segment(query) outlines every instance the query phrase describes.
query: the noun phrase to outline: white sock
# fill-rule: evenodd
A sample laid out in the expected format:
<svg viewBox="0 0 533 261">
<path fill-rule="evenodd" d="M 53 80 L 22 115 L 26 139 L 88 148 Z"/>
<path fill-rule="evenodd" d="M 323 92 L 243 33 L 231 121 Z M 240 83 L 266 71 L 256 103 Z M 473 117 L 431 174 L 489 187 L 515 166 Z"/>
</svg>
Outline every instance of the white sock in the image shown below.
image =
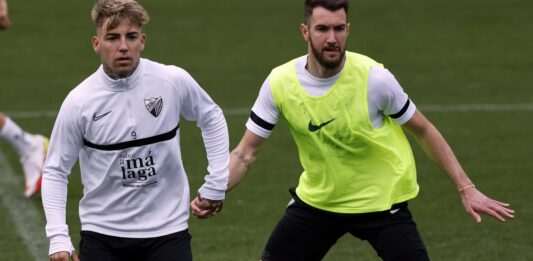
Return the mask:
<svg viewBox="0 0 533 261">
<path fill-rule="evenodd" d="M 8 117 L 5 118 L 5 123 L 2 129 L 0 129 L 0 137 L 8 142 L 17 152 L 21 156 L 32 149 L 33 147 L 32 139 L 32 135 L 28 133 L 23 130 L 14 122 Z"/>
</svg>

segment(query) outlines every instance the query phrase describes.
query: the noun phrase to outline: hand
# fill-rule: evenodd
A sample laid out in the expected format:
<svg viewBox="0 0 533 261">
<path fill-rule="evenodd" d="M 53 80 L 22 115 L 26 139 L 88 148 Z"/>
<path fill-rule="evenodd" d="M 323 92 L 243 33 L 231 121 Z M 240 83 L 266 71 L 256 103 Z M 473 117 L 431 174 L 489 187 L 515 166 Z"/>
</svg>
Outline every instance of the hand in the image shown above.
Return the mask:
<svg viewBox="0 0 533 261">
<path fill-rule="evenodd" d="M 80 261 L 80 260 L 77 255 L 75 250 L 73 250 L 71 256 L 69 256 L 69 253 L 65 251 L 55 253 L 51 255 L 50 256 L 50 261 L 68 261 L 72 260 L 69 258 L 71 257 L 73 261 Z"/>
<path fill-rule="evenodd" d="M 197 217 L 202 219 L 211 217 L 215 215 L 223 209 L 223 200 L 215 200 L 203 199 L 199 193 L 198 193 L 197 197 L 192 200 L 191 203 L 192 214 Z"/>
<path fill-rule="evenodd" d="M 463 205 L 465 209 L 473 218 L 477 223 L 481 223 L 481 216 L 477 213 L 481 212 L 493 217 L 501 222 L 505 222 L 507 218 L 511 219 L 514 218 L 514 210 L 508 208 L 510 204 L 500 202 L 492 199 L 486 196 L 474 187 L 472 187 L 460 192 Z"/>
</svg>

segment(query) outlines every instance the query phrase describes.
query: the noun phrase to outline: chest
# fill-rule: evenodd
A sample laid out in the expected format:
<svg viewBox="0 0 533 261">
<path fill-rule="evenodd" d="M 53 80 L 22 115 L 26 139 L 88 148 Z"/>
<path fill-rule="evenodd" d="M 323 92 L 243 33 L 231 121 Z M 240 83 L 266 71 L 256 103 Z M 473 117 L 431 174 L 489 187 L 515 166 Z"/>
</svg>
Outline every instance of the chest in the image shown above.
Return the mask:
<svg viewBox="0 0 533 261">
<path fill-rule="evenodd" d="M 125 91 L 118 92 L 104 91 L 96 94 L 90 97 L 89 101 L 83 109 L 82 116 L 84 139 L 97 144 L 112 144 L 150 137 L 167 132 L 176 127 L 179 123 L 181 102 L 177 90 L 169 86 L 155 86 L 148 88 L 136 88 Z"/>
</svg>

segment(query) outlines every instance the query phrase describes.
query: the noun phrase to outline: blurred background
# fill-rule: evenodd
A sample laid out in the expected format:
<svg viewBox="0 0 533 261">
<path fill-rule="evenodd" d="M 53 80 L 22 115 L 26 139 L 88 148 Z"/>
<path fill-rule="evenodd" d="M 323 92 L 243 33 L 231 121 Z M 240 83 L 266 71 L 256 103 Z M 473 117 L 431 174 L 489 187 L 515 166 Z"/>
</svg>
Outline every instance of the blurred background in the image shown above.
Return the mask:
<svg viewBox="0 0 533 261">
<path fill-rule="evenodd" d="M 531 188 L 533 163 L 529 159 L 533 112 L 532 2 L 524 0 L 451 0 L 445 1 L 399 0 L 352 0 L 349 18 L 351 25 L 348 50 L 365 54 L 384 64 L 394 74 L 410 97 L 445 136 L 477 187 L 489 196 L 512 204 L 517 218 L 502 224 L 483 215 L 483 224 L 476 224 L 464 210 L 456 189 L 413 141 L 421 190 L 419 196 L 410 202 L 411 209 L 433 260 L 533 260 L 533 218 Z M 203 1 L 140 0 L 152 17 L 145 29 L 147 41 L 143 56 L 162 63 L 178 65 L 188 71 L 224 110 L 230 131 L 231 149 L 236 146 L 244 131 L 244 124 L 262 83 L 273 67 L 306 53 L 306 44 L 300 34 L 299 26 L 303 19 L 303 0 L 237 1 Z M 94 1 L 29 0 L 21 1 L 8 0 L 12 28 L 0 34 L 0 109 L 27 131 L 49 135 L 61 103 L 70 90 L 96 70 L 100 63 L 91 46 L 91 37 L 96 33 L 89 14 Z M 254 166 L 244 181 L 227 196 L 224 211 L 211 220 L 190 219 L 194 260 L 258 260 L 270 233 L 281 216 L 289 199 L 288 188 L 296 186 L 301 170 L 294 143 L 284 122 L 280 122 L 262 149 Z M 23 177 L 16 153 L 4 142 L 0 142 L 0 260 L 47 260 L 48 242 L 44 233 L 44 218 L 40 196 L 27 200 L 22 196 Z M 207 168 L 200 132 L 195 123 L 182 122 L 182 152 L 193 195 L 202 182 Z M 346 235 L 333 247 L 324 260 L 380 260 L 368 243 Z M 82 194 L 77 164 L 69 178 L 68 221 L 75 246 L 79 243 L 79 222 L 77 204 Z"/>
</svg>

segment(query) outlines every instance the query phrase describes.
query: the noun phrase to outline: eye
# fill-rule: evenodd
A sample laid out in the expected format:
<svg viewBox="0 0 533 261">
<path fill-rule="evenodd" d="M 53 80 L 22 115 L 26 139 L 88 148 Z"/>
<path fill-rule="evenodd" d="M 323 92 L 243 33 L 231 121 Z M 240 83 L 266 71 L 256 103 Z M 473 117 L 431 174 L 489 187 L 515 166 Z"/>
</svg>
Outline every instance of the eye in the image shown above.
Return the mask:
<svg viewBox="0 0 533 261">
<path fill-rule="evenodd" d="M 340 32 L 344 31 L 346 27 L 344 26 L 346 25 L 341 25 L 343 26 L 337 26 L 333 29 L 337 32 Z"/>
<path fill-rule="evenodd" d="M 139 38 L 139 34 L 135 33 L 131 33 L 133 34 L 128 34 L 126 35 L 127 39 L 131 40 L 135 40 Z"/>
<path fill-rule="evenodd" d="M 329 29 L 327 27 L 323 26 L 317 26 L 316 29 L 318 32 L 325 32 Z"/>
<path fill-rule="evenodd" d="M 110 41 L 114 41 L 119 39 L 119 37 L 115 35 L 110 35 L 106 36 L 105 40 Z"/>
</svg>

